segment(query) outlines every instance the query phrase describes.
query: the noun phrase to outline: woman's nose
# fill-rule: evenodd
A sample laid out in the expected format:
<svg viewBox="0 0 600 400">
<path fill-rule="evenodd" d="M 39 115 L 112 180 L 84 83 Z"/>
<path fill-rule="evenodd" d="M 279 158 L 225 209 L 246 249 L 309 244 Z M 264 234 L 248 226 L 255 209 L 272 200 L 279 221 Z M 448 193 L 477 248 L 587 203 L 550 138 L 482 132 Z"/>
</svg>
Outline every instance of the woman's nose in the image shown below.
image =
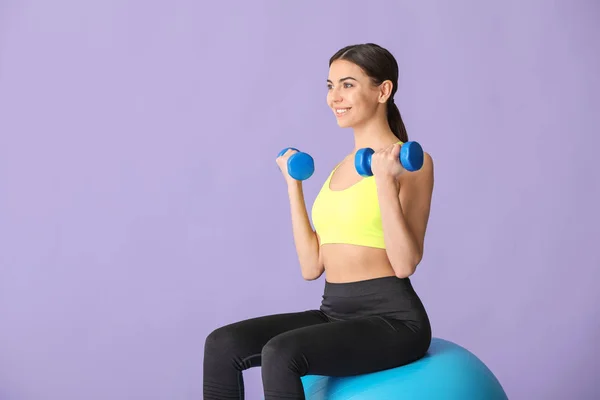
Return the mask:
<svg viewBox="0 0 600 400">
<path fill-rule="evenodd" d="M 333 89 L 331 93 L 331 98 L 333 102 L 340 102 L 342 101 L 342 97 L 340 92 L 338 90 L 334 89 Z"/>
</svg>

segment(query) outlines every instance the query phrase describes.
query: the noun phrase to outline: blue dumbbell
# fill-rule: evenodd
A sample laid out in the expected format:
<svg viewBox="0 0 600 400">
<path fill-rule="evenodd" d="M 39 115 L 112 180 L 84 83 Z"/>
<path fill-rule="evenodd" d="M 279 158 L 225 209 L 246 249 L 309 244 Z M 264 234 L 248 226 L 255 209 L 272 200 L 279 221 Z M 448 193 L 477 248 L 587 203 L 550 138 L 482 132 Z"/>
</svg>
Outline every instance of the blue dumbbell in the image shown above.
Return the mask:
<svg viewBox="0 0 600 400">
<path fill-rule="evenodd" d="M 286 148 L 280 151 L 277 157 L 280 157 L 289 149 L 297 151 L 289 157 L 287 162 L 288 174 L 293 178 L 300 181 L 305 180 L 311 177 L 314 172 L 314 160 L 309 154 L 301 152 L 298 149 L 289 147 L 291 148 Z"/>
<path fill-rule="evenodd" d="M 417 171 L 422 167 L 424 158 L 422 147 L 418 142 L 410 141 L 403 144 L 400 149 L 399 160 L 402 166 L 408 171 Z M 373 175 L 371 168 L 371 158 L 374 150 L 370 148 L 363 148 L 358 150 L 355 156 L 355 166 L 356 170 L 361 176 L 368 177 Z"/>
</svg>

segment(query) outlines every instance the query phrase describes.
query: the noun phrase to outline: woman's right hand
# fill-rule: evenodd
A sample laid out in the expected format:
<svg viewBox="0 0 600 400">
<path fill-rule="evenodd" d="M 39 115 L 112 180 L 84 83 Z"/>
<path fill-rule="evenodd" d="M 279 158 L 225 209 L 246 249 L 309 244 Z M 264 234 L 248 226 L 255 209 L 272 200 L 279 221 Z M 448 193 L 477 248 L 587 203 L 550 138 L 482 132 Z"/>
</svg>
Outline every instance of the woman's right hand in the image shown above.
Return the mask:
<svg viewBox="0 0 600 400">
<path fill-rule="evenodd" d="M 288 149 L 284 154 L 276 158 L 276 162 L 286 181 L 288 185 L 292 184 L 296 184 L 300 182 L 295 179 L 289 175 L 288 168 L 288 160 L 293 154 L 298 151 L 292 149 Z"/>
</svg>

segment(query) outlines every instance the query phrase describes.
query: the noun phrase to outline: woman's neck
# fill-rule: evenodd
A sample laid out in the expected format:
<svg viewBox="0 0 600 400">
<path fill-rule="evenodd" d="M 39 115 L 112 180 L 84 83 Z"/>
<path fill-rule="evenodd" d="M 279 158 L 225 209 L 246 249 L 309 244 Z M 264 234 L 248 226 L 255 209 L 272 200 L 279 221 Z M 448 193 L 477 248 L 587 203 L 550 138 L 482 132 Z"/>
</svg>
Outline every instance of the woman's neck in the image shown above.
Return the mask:
<svg viewBox="0 0 600 400">
<path fill-rule="evenodd" d="M 368 147 L 377 150 L 387 147 L 395 143 L 399 140 L 391 130 L 387 121 L 383 121 L 372 121 L 361 126 L 354 127 L 354 142 L 355 140 L 354 152 L 362 148 Z"/>
</svg>

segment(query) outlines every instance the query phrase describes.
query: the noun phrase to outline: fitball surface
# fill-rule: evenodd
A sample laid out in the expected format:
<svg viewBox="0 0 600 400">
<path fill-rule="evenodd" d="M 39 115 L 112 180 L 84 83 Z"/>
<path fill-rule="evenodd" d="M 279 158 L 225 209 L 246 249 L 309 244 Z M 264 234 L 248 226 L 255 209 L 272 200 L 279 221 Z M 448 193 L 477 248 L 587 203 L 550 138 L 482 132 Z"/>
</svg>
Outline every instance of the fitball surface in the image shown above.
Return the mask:
<svg viewBox="0 0 600 400">
<path fill-rule="evenodd" d="M 302 378 L 307 400 L 449 400 L 508 400 L 507 396 L 501 385 L 489 368 L 471 352 L 453 342 L 433 337 L 430 348 L 426 356 L 413 363 L 393 369 L 357 376 L 338 378 L 308 375 Z"/>
</svg>

